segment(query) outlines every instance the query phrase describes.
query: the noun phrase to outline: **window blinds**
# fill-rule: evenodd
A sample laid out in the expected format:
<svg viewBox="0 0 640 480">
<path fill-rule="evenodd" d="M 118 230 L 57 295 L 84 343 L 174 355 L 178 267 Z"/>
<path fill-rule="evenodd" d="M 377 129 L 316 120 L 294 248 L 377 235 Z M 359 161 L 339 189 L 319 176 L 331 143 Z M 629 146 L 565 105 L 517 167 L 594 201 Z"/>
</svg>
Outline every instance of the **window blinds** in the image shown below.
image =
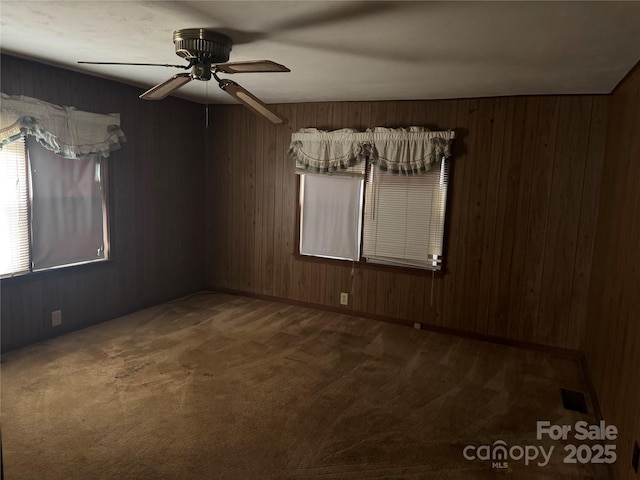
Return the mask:
<svg viewBox="0 0 640 480">
<path fill-rule="evenodd" d="M 32 258 L 34 271 L 87 262 L 104 260 L 108 258 L 108 237 L 105 225 L 105 186 L 102 171 L 104 159 L 96 155 L 87 156 L 80 160 L 63 158 L 46 149 L 30 138 L 28 144 L 31 171 L 32 193 Z"/>
<path fill-rule="evenodd" d="M 325 175 L 301 175 L 300 202 L 301 202 L 300 251 L 301 255 L 311 255 L 332 258 L 354 260 L 359 260 L 360 243 L 362 190 L 364 181 L 362 177 L 335 176 Z"/>
<path fill-rule="evenodd" d="M 411 265 L 433 270 L 440 270 L 442 266 L 443 236 L 449 168 L 448 160 L 437 163 L 428 171 L 419 175 L 395 175 L 381 171 L 372 165 L 369 166 L 365 195 L 363 237 L 363 257 L 369 262 L 402 265 Z"/>
<path fill-rule="evenodd" d="M 29 271 L 29 216 L 25 140 L 22 135 L 10 143 L 4 145 L 0 151 L 0 199 L 2 205 L 0 209 L 0 223 L 2 227 L 0 231 L 0 275 L 4 276 L 21 274 Z"/>
</svg>

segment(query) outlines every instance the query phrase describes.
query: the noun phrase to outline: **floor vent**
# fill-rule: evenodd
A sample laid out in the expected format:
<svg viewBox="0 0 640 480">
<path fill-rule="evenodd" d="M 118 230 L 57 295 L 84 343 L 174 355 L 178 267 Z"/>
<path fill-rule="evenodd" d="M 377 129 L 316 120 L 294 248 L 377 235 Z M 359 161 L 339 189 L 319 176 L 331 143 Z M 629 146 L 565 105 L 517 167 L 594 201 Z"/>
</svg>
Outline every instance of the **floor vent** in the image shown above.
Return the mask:
<svg viewBox="0 0 640 480">
<path fill-rule="evenodd" d="M 574 411 L 586 414 L 588 414 L 585 395 L 581 392 L 566 389 L 562 388 L 561 392 L 563 404 L 565 409 Z"/>
</svg>

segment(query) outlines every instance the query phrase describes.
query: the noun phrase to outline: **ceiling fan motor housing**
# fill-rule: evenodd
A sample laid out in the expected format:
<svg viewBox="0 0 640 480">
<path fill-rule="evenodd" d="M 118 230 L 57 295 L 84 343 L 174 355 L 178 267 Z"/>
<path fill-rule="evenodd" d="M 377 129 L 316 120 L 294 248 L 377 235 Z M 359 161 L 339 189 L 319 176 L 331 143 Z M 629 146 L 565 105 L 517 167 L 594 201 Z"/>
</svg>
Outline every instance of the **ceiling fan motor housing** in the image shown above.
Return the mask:
<svg viewBox="0 0 640 480">
<path fill-rule="evenodd" d="M 230 52 L 232 47 L 232 40 L 228 37 L 222 34 L 208 30 L 199 28 L 190 28 L 174 31 L 173 39 L 177 55 L 189 60 L 196 59 L 201 62 L 206 62 L 210 64 L 223 63 L 228 61 Z"/>
</svg>

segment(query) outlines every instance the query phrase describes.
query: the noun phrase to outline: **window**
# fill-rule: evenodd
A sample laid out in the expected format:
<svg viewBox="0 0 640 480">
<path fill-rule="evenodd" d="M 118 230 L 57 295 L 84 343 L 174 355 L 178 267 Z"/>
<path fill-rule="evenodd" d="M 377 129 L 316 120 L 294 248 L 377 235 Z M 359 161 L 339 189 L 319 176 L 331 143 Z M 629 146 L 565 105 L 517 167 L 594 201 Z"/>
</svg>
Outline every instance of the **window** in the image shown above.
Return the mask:
<svg viewBox="0 0 640 480">
<path fill-rule="evenodd" d="M 433 166 L 428 172 L 417 175 L 396 175 L 384 172 L 370 164 L 368 171 L 365 200 L 363 242 L 363 257 L 370 262 L 418 267 L 436 270 L 441 270 L 443 250 L 443 241 L 449 167 L 448 159 Z"/>
<path fill-rule="evenodd" d="M 300 188 L 301 192 L 301 225 L 300 254 L 340 259 L 357 260 L 360 254 L 361 211 L 362 203 L 363 180 L 358 178 L 324 175 L 302 175 Z"/>
<path fill-rule="evenodd" d="M 384 171 L 367 161 L 361 163 L 362 174 L 352 167 L 349 177 L 339 173 L 335 175 L 300 173 L 300 254 L 434 270 L 442 269 L 444 227 L 449 169 L 449 160 L 443 160 L 432 165 L 430 171 L 414 175 L 398 175 Z"/>
<path fill-rule="evenodd" d="M 27 167 L 25 141 L 24 136 L 4 146 L 0 151 L 0 200 L 2 204 L 0 211 L 0 275 L 27 273 L 30 264 L 29 239 L 29 207 L 27 183 Z"/>
<path fill-rule="evenodd" d="M 362 132 L 347 128 L 332 131 L 304 128 L 293 134 L 288 153 L 295 159 L 296 173 L 300 174 L 300 207 L 299 254 L 433 270 L 442 270 L 444 227 L 452 140 L 456 137 L 454 131 L 433 131 L 423 127 L 411 126 L 406 128 L 375 127 Z"/>
<path fill-rule="evenodd" d="M 2 214 L 0 218 L 2 250 L 0 262 L 0 276 L 9 276 L 90 262 L 107 260 L 109 251 L 106 204 L 105 159 L 97 154 L 80 159 L 63 158 L 42 147 L 31 136 L 26 142 L 23 136 L 0 149 L 0 172 L 2 176 Z"/>
</svg>

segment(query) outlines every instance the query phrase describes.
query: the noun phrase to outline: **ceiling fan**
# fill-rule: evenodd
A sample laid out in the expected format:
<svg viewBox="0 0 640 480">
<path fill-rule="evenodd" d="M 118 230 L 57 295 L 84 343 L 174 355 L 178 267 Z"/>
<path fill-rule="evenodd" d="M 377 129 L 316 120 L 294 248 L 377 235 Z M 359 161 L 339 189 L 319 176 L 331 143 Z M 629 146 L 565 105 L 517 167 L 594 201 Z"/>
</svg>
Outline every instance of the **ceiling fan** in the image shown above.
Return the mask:
<svg viewBox="0 0 640 480">
<path fill-rule="evenodd" d="M 230 38 L 222 34 L 211 30 L 200 28 L 188 28 L 174 31 L 173 40 L 177 55 L 189 61 L 188 65 L 179 65 L 144 63 L 110 62 L 101 62 L 81 61 L 77 63 L 86 64 L 159 66 L 179 68 L 192 71 L 188 73 L 178 73 L 140 95 L 140 99 L 151 100 L 159 100 L 163 99 L 174 91 L 193 80 L 209 81 L 212 77 L 217 81 L 220 88 L 236 99 L 257 114 L 277 125 L 283 125 L 287 123 L 287 119 L 269 107 L 257 97 L 232 80 L 218 77 L 218 73 L 230 74 L 241 73 L 282 72 L 290 72 L 289 68 L 269 60 L 248 61 L 240 62 L 228 62 L 233 42 Z"/>
</svg>

